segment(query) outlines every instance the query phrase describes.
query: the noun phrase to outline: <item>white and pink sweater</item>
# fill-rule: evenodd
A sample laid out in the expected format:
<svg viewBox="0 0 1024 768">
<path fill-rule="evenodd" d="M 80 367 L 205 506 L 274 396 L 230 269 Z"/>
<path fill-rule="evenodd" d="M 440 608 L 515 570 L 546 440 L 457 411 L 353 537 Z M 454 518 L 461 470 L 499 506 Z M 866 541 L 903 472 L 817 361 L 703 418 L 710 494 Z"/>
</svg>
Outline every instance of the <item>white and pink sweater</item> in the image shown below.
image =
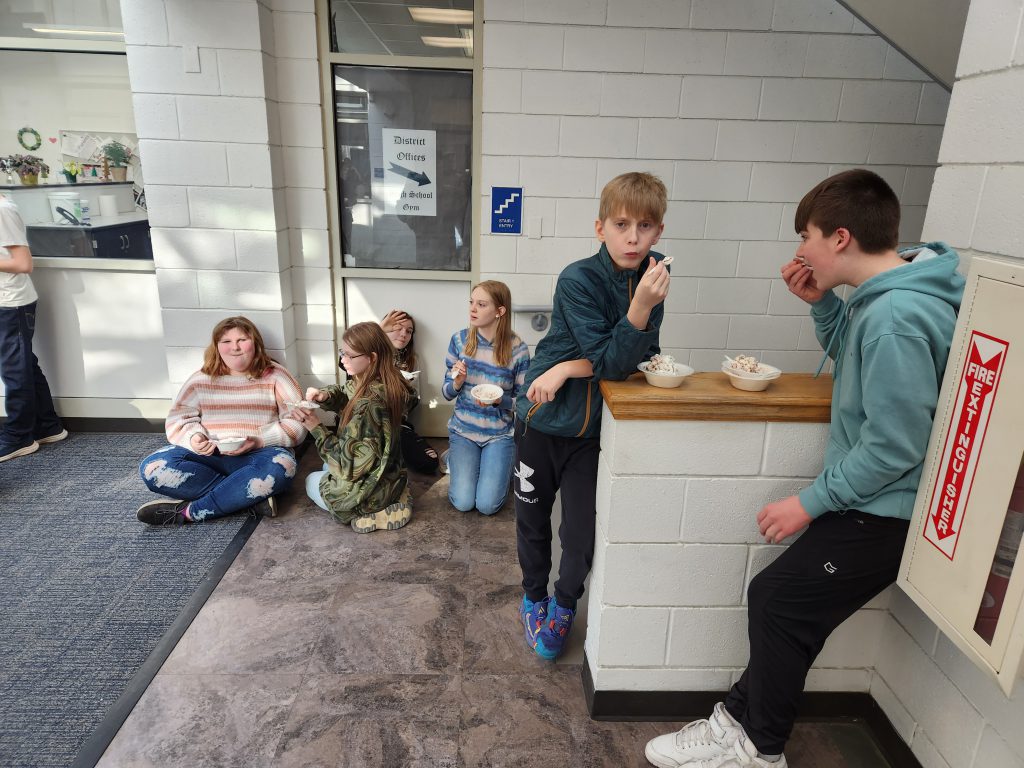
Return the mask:
<svg viewBox="0 0 1024 768">
<path fill-rule="evenodd" d="M 167 417 L 165 427 L 168 440 L 173 444 L 191 449 L 190 440 L 196 432 L 215 439 L 226 437 L 258 437 L 265 446 L 295 447 L 305 438 L 306 430 L 299 421 L 282 416 L 291 409 L 284 403 L 300 401 L 302 397 L 298 383 L 285 368 L 276 364 L 258 379 L 228 375 L 212 377 L 197 371 L 182 386 Z"/>
</svg>

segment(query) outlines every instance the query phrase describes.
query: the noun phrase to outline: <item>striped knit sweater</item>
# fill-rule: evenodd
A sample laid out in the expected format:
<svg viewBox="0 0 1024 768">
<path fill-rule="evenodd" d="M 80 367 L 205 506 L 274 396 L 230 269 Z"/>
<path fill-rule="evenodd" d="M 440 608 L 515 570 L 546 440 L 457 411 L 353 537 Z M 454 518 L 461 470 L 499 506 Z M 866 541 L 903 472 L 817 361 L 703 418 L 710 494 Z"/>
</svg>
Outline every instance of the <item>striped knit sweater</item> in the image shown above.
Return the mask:
<svg viewBox="0 0 1024 768">
<path fill-rule="evenodd" d="M 452 336 L 446 356 L 446 372 L 441 394 L 448 400 L 456 399 L 454 412 L 448 423 L 449 430 L 482 446 L 491 440 L 513 434 L 514 404 L 517 397 L 525 392 L 524 383 L 530 359 L 527 345 L 516 335 L 512 335 L 512 357 L 509 368 L 496 364 L 493 345 L 478 334 L 477 350 L 473 357 L 466 356 L 464 351 L 469 329 L 463 329 Z M 473 387 L 484 383 L 498 385 L 505 392 L 498 406 L 478 406 L 469 393 Z M 460 358 L 467 363 L 467 376 L 460 390 L 455 389 L 452 381 L 451 368 Z"/>
<path fill-rule="evenodd" d="M 302 400 L 299 384 L 284 367 L 276 364 L 258 379 L 228 375 L 213 377 L 197 371 L 182 386 L 167 417 L 165 426 L 167 438 L 172 444 L 191 449 L 190 438 L 197 433 L 216 439 L 230 436 L 259 438 L 264 446 L 295 447 L 305 438 L 306 430 L 298 420 L 282 418 L 291 409 L 284 403 Z"/>
</svg>

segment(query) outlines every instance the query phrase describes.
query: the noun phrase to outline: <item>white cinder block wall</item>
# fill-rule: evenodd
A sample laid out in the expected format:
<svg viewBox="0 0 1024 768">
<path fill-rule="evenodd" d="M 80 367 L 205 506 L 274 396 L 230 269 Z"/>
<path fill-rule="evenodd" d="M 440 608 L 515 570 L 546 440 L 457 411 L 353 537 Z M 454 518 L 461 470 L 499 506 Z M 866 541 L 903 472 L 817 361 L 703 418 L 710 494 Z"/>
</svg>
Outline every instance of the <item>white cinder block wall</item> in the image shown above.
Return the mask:
<svg viewBox="0 0 1024 768">
<path fill-rule="evenodd" d="M 746 592 L 750 580 L 785 548 L 762 543 L 755 517 L 764 504 L 800 491 L 820 471 L 829 425 L 751 422 L 615 421 L 606 407 L 602 427 L 602 451 L 598 483 L 598 521 L 585 646 L 596 690 L 726 690 L 744 669 L 748 658 Z M 888 591 L 843 624 L 826 645 L 807 681 L 809 690 L 868 691 L 881 635 L 887 620 Z"/>
<path fill-rule="evenodd" d="M 1020 214 L 1024 192 L 1024 4 L 1019 0 L 972 0 L 939 157 L 941 165 L 935 177 L 924 226 L 925 239 L 944 239 L 960 251 L 966 263 L 976 254 L 1024 260 L 1024 217 Z M 972 664 L 906 596 L 896 590 L 884 631 L 871 692 L 926 768 L 1020 768 L 1024 763 L 1024 685 L 1019 685 L 1009 701 L 995 683 Z"/>
<path fill-rule="evenodd" d="M 236 0 L 194 3 L 183 0 L 152 0 L 142 3 L 121 2 L 140 151 L 146 172 L 147 195 L 170 378 L 179 383 L 198 367 L 213 324 L 230 314 L 245 314 L 258 324 L 272 353 L 295 372 L 314 375 L 323 369 L 324 347 L 334 347 L 317 319 L 330 314 L 326 220 L 313 2 Z"/>
<path fill-rule="evenodd" d="M 661 338 L 663 348 L 700 370 L 718 369 L 723 351 L 755 353 L 789 371 L 814 370 L 821 355 L 804 304 L 790 296 L 777 274 L 796 246 L 792 225 L 796 202 L 813 184 L 834 172 L 855 165 L 871 167 L 887 179 L 904 203 L 903 241 L 918 240 L 940 142 L 948 94 L 833 0 L 484 0 L 482 143 L 484 207 L 488 205 L 491 185 L 525 187 L 524 237 L 483 235 L 480 258 L 482 276 L 507 281 L 517 304 L 549 304 L 556 276 L 565 265 L 596 251 L 593 229 L 601 187 L 616 174 L 637 168 L 658 174 L 669 188 L 671 200 L 660 250 L 674 256 L 673 281 Z M 516 327 L 532 345 L 541 337 L 519 322 Z"/>
</svg>

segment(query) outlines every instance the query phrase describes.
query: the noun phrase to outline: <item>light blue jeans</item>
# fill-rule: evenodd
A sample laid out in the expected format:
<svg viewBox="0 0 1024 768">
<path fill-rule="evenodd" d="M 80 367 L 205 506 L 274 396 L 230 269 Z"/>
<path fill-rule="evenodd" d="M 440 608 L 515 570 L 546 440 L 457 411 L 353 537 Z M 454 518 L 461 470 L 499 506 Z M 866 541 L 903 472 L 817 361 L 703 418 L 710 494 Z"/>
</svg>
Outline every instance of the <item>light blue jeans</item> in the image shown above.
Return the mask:
<svg viewBox="0 0 1024 768">
<path fill-rule="evenodd" d="M 448 466 L 450 471 L 449 501 L 460 511 L 470 511 L 475 508 L 485 515 L 493 515 L 501 508 L 507 496 L 515 454 L 515 446 L 512 434 L 493 440 L 482 446 L 450 431 L 449 440 Z"/>
<path fill-rule="evenodd" d="M 320 491 L 319 487 L 321 479 L 328 471 L 328 467 L 325 462 L 321 471 L 314 471 L 309 474 L 306 479 L 306 490 L 307 496 L 323 510 L 329 511 Z"/>
</svg>

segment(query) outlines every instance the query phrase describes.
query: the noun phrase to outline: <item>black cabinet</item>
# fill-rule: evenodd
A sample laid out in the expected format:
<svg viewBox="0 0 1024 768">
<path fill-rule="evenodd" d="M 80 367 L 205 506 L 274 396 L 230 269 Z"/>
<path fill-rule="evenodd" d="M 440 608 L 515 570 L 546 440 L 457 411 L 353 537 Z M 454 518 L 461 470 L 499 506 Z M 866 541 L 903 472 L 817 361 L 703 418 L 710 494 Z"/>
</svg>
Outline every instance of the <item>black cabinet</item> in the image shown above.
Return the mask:
<svg viewBox="0 0 1024 768">
<path fill-rule="evenodd" d="M 143 221 L 114 227 L 94 229 L 92 233 L 92 244 L 96 257 L 103 258 L 120 258 L 149 259 L 153 258 L 148 222 Z"/>
<path fill-rule="evenodd" d="M 29 246 L 34 256 L 44 257 L 100 258 L 153 260 L 148 220 L 135 221 L 89 227 L 45 225 L 28 225 L 27 230 Z"/>
</svg>

